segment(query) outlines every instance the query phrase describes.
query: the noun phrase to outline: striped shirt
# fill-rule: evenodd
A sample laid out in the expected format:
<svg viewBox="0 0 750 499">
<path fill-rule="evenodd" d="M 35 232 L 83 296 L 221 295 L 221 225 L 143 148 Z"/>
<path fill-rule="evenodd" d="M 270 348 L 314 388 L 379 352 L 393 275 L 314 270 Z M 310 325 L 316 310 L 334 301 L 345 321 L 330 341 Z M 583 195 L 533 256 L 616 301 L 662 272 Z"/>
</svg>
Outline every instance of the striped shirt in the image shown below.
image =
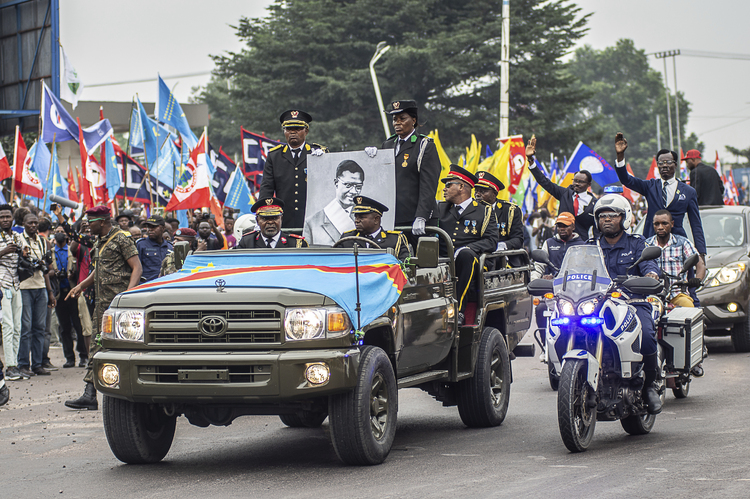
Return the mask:
<svg viewBox="0 0 750 499">
<path fill-rule="evenodd" d="M 18 255 L 15 251 L 0 258 L 0 287 L 7 289 L 13 289 L 18 290 L 20 283 L 18 275 Z M 18 233 L 11 231 L 6 232 L 0 230 L 0 251 L 4 249 L 9 245 L 15 243 L 20 249 L 24 246 Z"/>
<path fill-rule="evenodd" d="M 692 255 L 697 253 L 695 246 L 685 237 L 675 234 L 670 234 L 670 238 L 666 246 L 662 248 L 658 243 L 658 239 L 656 235 L 649 238 L 646 241 L 648 245 L 657 246 L 661 247 L 662 251 L 662 255 L 656 262 L 662 270 L 673 275 L 677 275 L 682 270 L 685 260 Z M 671 299 L 679 293 L 679 290 L 672 290 L 667 299 Z"/>
</svg>

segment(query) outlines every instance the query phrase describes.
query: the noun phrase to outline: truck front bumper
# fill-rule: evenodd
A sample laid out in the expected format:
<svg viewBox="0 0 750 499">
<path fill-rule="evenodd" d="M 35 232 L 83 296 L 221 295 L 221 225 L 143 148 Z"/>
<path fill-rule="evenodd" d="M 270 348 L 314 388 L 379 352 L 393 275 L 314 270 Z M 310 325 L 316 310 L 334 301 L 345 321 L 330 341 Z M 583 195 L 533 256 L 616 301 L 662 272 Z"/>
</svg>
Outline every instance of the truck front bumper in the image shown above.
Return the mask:
<svg viewBox="0 0 750 499">
<path fill-rule="evenodd" d="M 102 393 L 134 402 L 158 403 L 213 404 L 273 404 L 298 401 L 351 390 L 356 384 L 358 372 L 359 350 L 355 348 L 339 349 L 248 352 L 161 352 L 111 350 L 98 352 L 93 359 L 95 388 Z M 325 366 L 330 374 L 325 382 L 314 384 L 306 378 L 306 372 L 312 364 Z"/>
</svg>

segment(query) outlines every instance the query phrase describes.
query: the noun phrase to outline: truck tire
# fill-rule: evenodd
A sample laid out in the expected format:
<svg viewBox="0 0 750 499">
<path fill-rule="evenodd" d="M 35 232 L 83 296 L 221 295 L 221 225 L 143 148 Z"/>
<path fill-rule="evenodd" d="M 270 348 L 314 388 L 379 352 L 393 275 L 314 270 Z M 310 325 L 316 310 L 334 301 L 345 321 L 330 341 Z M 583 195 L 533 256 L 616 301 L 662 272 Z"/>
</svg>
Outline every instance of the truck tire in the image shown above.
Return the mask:
<svg viewBox="0 0 750 499">
<path fill-rule="evenodd" d="M 581 452 L 586 450 L 592 441 L 597 418 L 596 407 L 592 408 L 587 406 L 586 401 L 591 388 L 587 382 L 587 366 L 585 361 L 570 359 L 564 362 L 561 372 L 557 403 L 558 411 L 558 421 L 561 437 L 566 447 L 572 452 Z"/>
<path fill-rule="evenodd" d="M 750 352 L 750 318 L 746 318 L 743 322 L 734 324 L 731 330 L 731 339 L 736 352 Z"/>
<path fill-rule="evenodd" d="M 336 454 L 343 463 L 350 465 L 373 465 L 382 463 L 390 452 L 395 436 L 398 407 L 398 389 L 393 367 L 387 355 L 380 347 L 366 346 L 361 351 L 357 386 L 352 391 L 342 394 L 329 397 L 329 421 L 331 438 Z"/>
<path fill-rule="evenodd" d="M 159 406 L 140 403 L 136 403 L 104 395 L 103 404 L 103 419 L 106 438 L 112 451 L 116 458 L 128 464 L 144 464 L 160 462 L 166 455 L 172 444 L 175 432 L 176 422 L 176 416 L 167 416 Z"/>
<path fill-rule="evenodd" d="M 478 357 L 473 378 L 459 382 L 457 402 L 460 417 L 465 425 L 469 427 L 489 427 L 501 425 L 507 413 L 510 394 L 510 361 L 506 344 L 502 335 L 497 329 L 488 327 L 484 329 L 480 342 Z"/>
<path fill-rule="evenodd" d="M 287 426 L 293 428 L 319 428 L 328 416 L 328 414 L 324 412 L 323 413 L 303 410 L 293 414 L 285 414 L 279 415 L 280 420 Z"/>
</svg>

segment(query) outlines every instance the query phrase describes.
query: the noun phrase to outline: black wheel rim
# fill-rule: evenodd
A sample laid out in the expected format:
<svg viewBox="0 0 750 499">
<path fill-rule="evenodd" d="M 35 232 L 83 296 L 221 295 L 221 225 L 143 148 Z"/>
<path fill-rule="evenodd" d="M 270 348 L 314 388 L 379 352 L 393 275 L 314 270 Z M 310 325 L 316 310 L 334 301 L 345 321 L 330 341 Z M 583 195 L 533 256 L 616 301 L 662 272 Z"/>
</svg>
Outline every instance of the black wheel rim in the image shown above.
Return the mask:
<svg viewBox="0 0 750 499">
<path fill-rule="evenodd" d="M 580 370 L 577 376 L 573 404 L 574 408 L 573 412 L 574 420 L 573 422 L 576 433 L 580 438 L 584 438 L 591 427 L 595 417 L 596 412 L 596 407 L 589 409 L 586 405 L 586 401 L 590 388 L 585 379 L 583 370 Z"/>
<path fill-rule="evenodd" d="M 374 437 L 378 440 L 382 439 L 385 434 L 388 421 L 388 410 L 389 406 L 388 387 L 382 374 L 378 373 L 373 378 L 371 389 L 370 406 L 370 415 L 371 429 Z"/>
<path fill-rule="evenodd" d="M 504 388 L 503 369 L 503 363 L 499 352 L 495 350 L 492 357 L 490 369 L 490 387 L 493 406 L 496 407 L 500 406 L 502 402 Z"/>
</svg>

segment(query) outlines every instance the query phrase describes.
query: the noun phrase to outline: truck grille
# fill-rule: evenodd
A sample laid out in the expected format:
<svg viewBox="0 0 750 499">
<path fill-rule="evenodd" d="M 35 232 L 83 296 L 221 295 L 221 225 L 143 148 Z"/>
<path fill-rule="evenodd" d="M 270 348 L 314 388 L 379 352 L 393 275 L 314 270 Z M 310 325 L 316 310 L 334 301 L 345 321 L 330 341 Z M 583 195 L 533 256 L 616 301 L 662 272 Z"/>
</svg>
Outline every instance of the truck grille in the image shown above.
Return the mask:
<svg viewBox="0 0 750 499">
<path fill-rule="evenodd" d="M 194 366 L 138 366 L 139 381 L 150 383 L 264 383 L 270 380 L 272 370 L 271 365 L 251 365 L 247 366 L 206 366 L 201 368 Z"/>
<path fill-rule="evenodd" d="M 243 309 L 241 310 L 158 310 L 149 313 L 147 322 L 148 342 L 154 344 L 251 344 L 280 343 L 281 314 L 278 310 L 268 309 L 263 310 Z M 210 336 L 201 331 L 199 327 L 200 320 L 207 317 L 219 317 L 227 322 L 226 332 L 218 336 Z"/>
</svg>

